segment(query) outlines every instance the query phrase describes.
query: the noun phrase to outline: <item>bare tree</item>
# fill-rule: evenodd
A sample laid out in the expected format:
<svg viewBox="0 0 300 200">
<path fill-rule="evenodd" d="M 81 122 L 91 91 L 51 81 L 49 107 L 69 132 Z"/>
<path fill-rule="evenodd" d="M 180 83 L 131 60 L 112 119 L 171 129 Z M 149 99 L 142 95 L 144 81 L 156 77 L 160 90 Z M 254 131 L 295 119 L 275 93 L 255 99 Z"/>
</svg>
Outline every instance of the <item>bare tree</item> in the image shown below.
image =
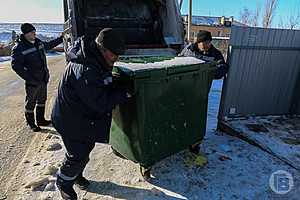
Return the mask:
<svg viewBox="0 0 300 200">
<path fill-rule="evenodd" d="M 280 20 L 277 26 L 277 28 L 282 28 L 286 29 L 287 27 L 286 26 L 286 22 L 285 24 L 282 16 L 280 16 Z"/>
<path fill-rule="evenodd" d="M 269 28 L 272 23 L 273 18 L 275 13 L 275 11 L 277 7 L 278 0 L 266 0 L 265 3 L 265 5 L 263 17 L 263 27 L 265 28 Z"/>
<path fill-rule="evenodd" d="M 288 28 L 292 30 L 296 28 L 300 23 L 300 8 L 299 6 L 300 0 L 296 3 L 296 5 L 295 9 L 290 15 L 288 21 Z"/>
<path fill-rule="evenodd" d="M 292 30 L 300 27 L 300 0 L 295 4 L 295 5 L 293 10 L 289 13 L 291 14 L 283 18 L 284 17 L 280 16 L 280 20 L 278 26 L 278 28 L 290 29 Z"/>
<path fill-rule="evenodd" d="M 246 7 L 242 8 L 244 9 L 240 11 L 240 19 L 241 23 L 251 26 L 255 27 L 259 26 L 259 20 L 261 8 L 259 3 L 257 0 L 257 3 L 255 11 L 253 11 Z"/>
<path fill-rule="evenodd" d="M 261 6 L 257 0 L 256 9 L 256 10 L 253 16 L 251 21 L 251 25 L 255 27 L 259 26 L 259 18 L 260 16 Z"/>
<path fill-rule="evenodd" d="M 260 26 L 259 22 L 261 18 L 261 6 L 257 0 L 256 9 L 252 11 L 249 8 L 245 7 L 240 11 L 240 19 L 241 23 L 251 26 L 255 27 Z M 300 27 L 300 0 L 298 0 L 298 1 L 294 7 L 294 11 L 291 12 L 289 16 L 283 18 L 281 15 L 280 20 L 277 26 L 278 28 L 293 29 Z M 264 0 L 265 4 L 263 10 L 262 18 L 262 22 L 261 26 L 265 28 L 267 28 L 271 27 L 273 19 L 278 4 L 278 0 Z"/>
<path fill-rule="evenodd" d="M 241 23 L 245 24 L 246 25 L 250 25 L 251 18 L 252 14 L 250 10 L 246 7 L 245 6 L 241 12 L 240 10 L 240 19 Z"/>
<path fill-rule="evenodd" d="M 290 16 L 289 20 L 289 24 L 288 25 L 289 29 L 293 30 L 294 29 L 299 25 L 300 15 L 296 15 L 298 16 Z"/>
</svg>

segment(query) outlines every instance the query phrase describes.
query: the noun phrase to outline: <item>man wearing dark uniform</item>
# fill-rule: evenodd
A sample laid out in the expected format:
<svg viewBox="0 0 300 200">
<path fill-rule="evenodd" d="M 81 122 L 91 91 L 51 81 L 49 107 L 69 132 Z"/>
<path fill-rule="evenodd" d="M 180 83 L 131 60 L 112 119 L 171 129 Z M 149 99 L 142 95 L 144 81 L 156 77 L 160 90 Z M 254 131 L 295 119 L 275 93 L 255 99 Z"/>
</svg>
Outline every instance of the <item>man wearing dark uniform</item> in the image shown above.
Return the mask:
<svg viewBox="0 0 300 200">
<path fill-rule="evenodd" d="M 200 30 L 197 35 L 197 38 L 195 43 L 190 44 L 186 46 L 178 56 L 186 56 L 198 58 L 205 61 L 213 61 L 217 62 L 217 68 L 215 74 L 214 79 L 221 79 L 226 76 L 227 73 L 229 68 L 228 64 L 226 63 L 222 54 L 222 53 L 211 44 L 212 38 L 211 33 L 207 31 L 203 30 Z M 200 150 L 199 144 L 198 143 L 190 146 L 190 151 L 193 153 L 198 154 Z"/>
<path fill-rule="evenodd" d="M 55 128 L 61 136 L 66 150 L 65 158 L 58 172 L 56 184 L 60 191 L 63 199 L 77 199 L 77 195 L 73 187 L 75 183 L 80 189 L 84 189 L 89 185 L 89 181 L 83 176 L 83 172 L 89 160 L 89 155 L 94 147 L 96 142 L 105 143 L 109 143 L 109 136 L 112 118 L 112 111 L 115 106 L 126 101 L 132 96 L 126 87 L 113 83 L 112 69 L 119 56 L 123 54 L 125 49 L 125 45 L 124 41 L 117 32 L 109 28 L 101 30 L 96 40 L 82 37 L 69 52 L 73 54 L 61 80 L 59 86 L 58 93 L 52 113 L 52 121 Z"/>
<path fill-rule="evenodd" d="M 46 55 L 45 51 L 55 47 L 60 44 L 63 40 L 63 36 L 49 42 L 44 42 L 36 38 L 36 30 L 33 25 L 28 23 L 23 23 L 21 27 L 22 34 L 14 47 L 12 51 L 12 60 L 11 64 L 12 68 L 21 78 L 25 80 L 25 90 L 26 94 L 25 103 L 25 116 L 27 124 L 34 132 L 40 131 L 42 129 L 38 126 L 47 126 L 52 122 L 48 120 L 45 120 L 44 116 L 45 112 L 45 105 L 47 98 L 47 84 L 49 80 L 49 72 L 47 66 Z M 35 122 L 34 110 L 36 106 L 36 118 L 37 126 Z"/>
<path fill-rule="evenodd" d="M 229 67 L 226 63 L 223 56 L 221 52 L 212 45 L 211 40 L 212 42 L 212 37 L 210 32 L 204 30 L 200 30 L 197 35 L 197 39 L 196 42 L 186 46 L 179 55 L 180 56 L 188 56 L 195 57 L 201 59 L 205 61 L 213 61 L 217 62 L 217 67 L 216 73 L 214 79 L 219 79 L 223 78 L 227 74 Z"/>
</svg>

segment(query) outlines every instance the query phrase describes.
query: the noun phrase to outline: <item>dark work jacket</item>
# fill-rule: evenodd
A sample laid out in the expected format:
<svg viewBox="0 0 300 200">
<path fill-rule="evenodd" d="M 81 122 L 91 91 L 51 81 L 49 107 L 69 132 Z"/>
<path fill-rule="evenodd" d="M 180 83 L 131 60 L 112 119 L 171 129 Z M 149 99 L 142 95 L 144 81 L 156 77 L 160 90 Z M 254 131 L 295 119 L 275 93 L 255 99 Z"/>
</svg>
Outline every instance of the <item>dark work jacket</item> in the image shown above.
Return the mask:
<svg viewBox="0 0 300 200">
<path fill-rule="evenodd" d="M 80 47 L 77 51 L 80 54 L 77 59 L 70 62 L 67 67 L 59 84 L 58 93 L 52 112 L 52 121 L 54 126 L 59 133 L 63 137 L 74 139 L 81 141 L 88 141 L 105 143 L 109 143 L 109 136 L 112 117 L 112 111 L 115 106 L 124 102 L 127 100 L 126 90 L 113 86 L 112 81 L 112 72 L 105 67 L 107 65 L 100 51 L 98 50 L 94 41 L 90 42 L 82 40 Z"/>
<path fill-rule="evenodd" d="M 17 43 L 12 50 L 12 58 L 11 65 L 13 70 L 23 79 L 24 79 L 26 84 L 33 85 L 38 85 L 42 83 L 48 83 L 49 79 L 49 72 L 47 66 L 46 55 L 45 51 L 53 48 L 62 43 L 63 39 L 60 37 L 54 40 L 48 42 L 44 42 L 36 38 L 34 45 L 25 39 L 24 35 L 21 36 Z"/>
<path fill-rule="evenodd" d="M 224 77 L 227 74 L 229 67 L 226 63 L 223 56 L 221 52 L 212 45 L 211 44 L 211 48 L 206 52 L 200 51 L 196 43 L 192 43 L 194 44 L 187 45 L 178 56 L 186 56 L 195 57 L 205 61 L 213 61 L 217 62 L 217 67 L 218 67 L 215 74 L 215 79 L 220 79 Z"/>
</svg>

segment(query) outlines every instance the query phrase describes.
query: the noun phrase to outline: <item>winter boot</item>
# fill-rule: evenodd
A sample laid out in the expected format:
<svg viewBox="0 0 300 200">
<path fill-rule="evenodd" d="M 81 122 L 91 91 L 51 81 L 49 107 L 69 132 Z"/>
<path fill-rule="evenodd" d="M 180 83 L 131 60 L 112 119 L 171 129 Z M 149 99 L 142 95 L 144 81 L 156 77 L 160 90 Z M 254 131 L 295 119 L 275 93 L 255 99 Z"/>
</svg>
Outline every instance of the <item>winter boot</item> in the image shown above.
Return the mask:
<svg viewBox="0 0 300 200">
<path fill-rule="evenodd" d="M 81 173 L 76 177 L 75 181 L 75 185 L 82 190 L 83 190 L 87 189 L 90 184 L 90 183 L 85 177 L 84 178 L 82 173 Z"/>
<path fill-rule="evenodd" d="M 51 122 L 50 120 L 45 120 L 44 116 L 45 112 L 45 107 L 43 106 L 37 106 L 36 109 L 36 117 L 37 125 L 40 126 L 48 126 L 52 123 Z"/>
<path fill-rule="evenodd" d="M 198 144 L 193 144 L 195 145 L 191 145 L 189 148 L 189 151 L 194 154 L 198 155 L 200 152 L 200 145 Z"/>
<path fill-rule="evenodd" d="M 73 190 L 74 180 L 68 181 L 62 179 L 58 174 L 56 182 L 57 187 L 59 190 L 61 194 L 61 197 L 65 200 L 77 200 L 78 198 L 76 193 L 74 189 Z"/>
<path fill-rule="evenodd" d="M 31 113 L 25 112 L 25 116 L 27 124 L 32 131 L 35 132 L 41 131 L 41 128 L 35 124 L 34 115 L 34 113 Z"/>
</svg>

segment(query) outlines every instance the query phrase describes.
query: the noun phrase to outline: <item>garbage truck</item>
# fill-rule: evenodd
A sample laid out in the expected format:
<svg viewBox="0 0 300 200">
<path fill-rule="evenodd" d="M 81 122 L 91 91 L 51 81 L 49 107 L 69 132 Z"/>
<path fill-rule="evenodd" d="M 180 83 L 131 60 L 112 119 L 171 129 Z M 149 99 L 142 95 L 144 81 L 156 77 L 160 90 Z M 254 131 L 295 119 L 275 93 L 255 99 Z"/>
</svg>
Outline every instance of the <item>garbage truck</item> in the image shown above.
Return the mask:
<svg viewBox="0 0 300 200">
<path fill-rule="evenodd" d="M 84 35 L 93 38 L 98 34 L 101 29 L 108 27 L 112 28 L 118 31 L 125 39 L 128 51 L 125 53 L 130 55 L 150 54 L 166 52 L 176 54 L 182 47 L 184 40 L 184 29 L 179 7 L 177 0 L 92 0 L 86 1 L 82 0 L 64 0 L 64 17 L 65 19 L 64 28 L 67 32 L 64 43 L 66 49 L 73 44 L 77 38 Z"/>
<path fill-rule="evenodd" d="M 65 24 L 66 35 L 64 40 L 65 50 L 80 36 L 95 38 L 101 29 L 108 27 L 115 29 L 124 37 L 126 45 L 125 54 L 120 56 L 120 61 L 114 64 L 114 72 L 119 74 L 118 83 L 130 85 L 135 97 L 128 103 L 118 106 L 113 112 L 113 119 L 110 137 L 110 143 L 115 153 L 125 158 L 140 164 L 141 174 L 146 178 L 150 177 L 151 166 L 163 159 L 180 151 L 189 148 L 194 144 L 201 142 L 204 136 L 206 128 L 206 122 L 208 94 L 215 70 L 215 64 L 190 57 L 176 57 L 177 53 L 182 49 L 184 41 L 184 29 L 179 6 L 177 0 L 91 0 L 87 1 L 79 0 L 64 0 Z"/>
</svg>

